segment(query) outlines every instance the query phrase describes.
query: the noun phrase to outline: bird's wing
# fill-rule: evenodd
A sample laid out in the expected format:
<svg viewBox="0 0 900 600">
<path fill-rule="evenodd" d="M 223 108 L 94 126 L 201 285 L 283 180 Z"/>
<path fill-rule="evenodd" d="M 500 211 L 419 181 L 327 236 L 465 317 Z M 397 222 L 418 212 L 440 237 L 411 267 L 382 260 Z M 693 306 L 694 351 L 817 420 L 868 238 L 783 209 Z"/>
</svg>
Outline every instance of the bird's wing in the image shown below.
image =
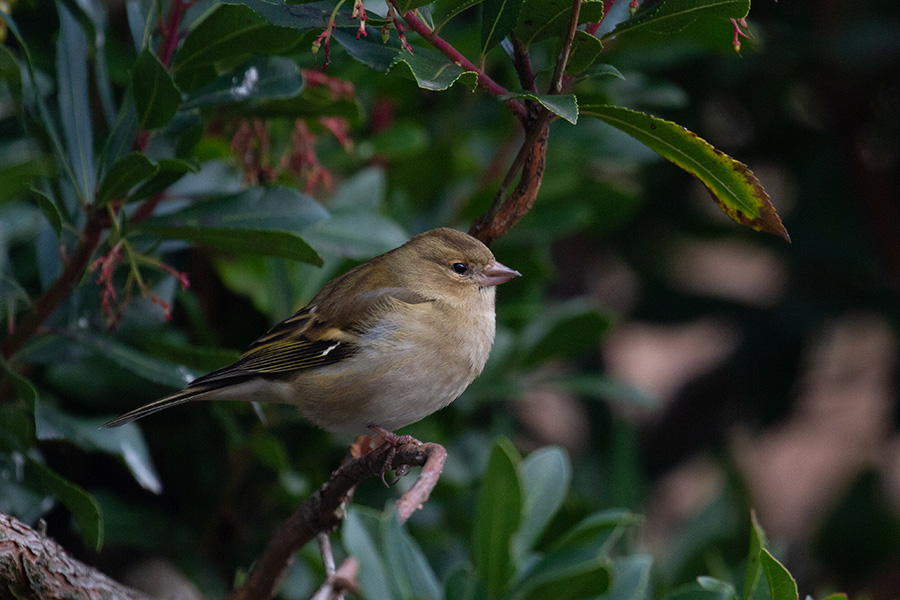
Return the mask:
<svg viewBox="0 0 900 600">
<path fill-rule="evenodd" d="M 425 298 L 403 289 L 394 287 L 375 290 L 358 295 L 349 302 L 343 304 L 341 313 L 333 313 L 327 308 L 312 304 L 302 309 L 253 342 L 236 363 L 192 381 L 191 387 L 238 378 L 244 378 L 261 375 L 276 375 L 304 369 L 335 364 L 353 355 L 358 350 L 360 337 L 371 325 L 379 320 L 396 303 L 415 304 L 426 302 Z"/>
</svg>

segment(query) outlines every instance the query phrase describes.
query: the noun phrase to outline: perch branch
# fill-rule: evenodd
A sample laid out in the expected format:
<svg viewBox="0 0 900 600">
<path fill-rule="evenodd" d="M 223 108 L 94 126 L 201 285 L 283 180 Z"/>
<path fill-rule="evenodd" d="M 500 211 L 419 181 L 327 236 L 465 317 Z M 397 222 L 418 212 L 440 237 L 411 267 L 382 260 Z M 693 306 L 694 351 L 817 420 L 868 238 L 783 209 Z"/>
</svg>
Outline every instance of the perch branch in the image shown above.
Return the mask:
<svg viewBox="0 0 900 600">
<path fill-rule="evenodd" d="M 262 600 L 271 598 L 294 553 L 320 533 L 331 531 L 340 523 L 342 516 L 340 510 L 357 484 L 364 480 L 374 476 L 380 477 L 385 460 L 392 448 L 386 445 L 361 457 L 349 461 L 336 470 L 325 484 L 311 496 L 286 520 L 276 530 L 263 554 L 254 566 L 245 583 L 231 594 L 230 600 Z M 441 445 L 428 443 L 420 445 L 409 443 L 398 448 L 392 462 L 394 468 L 401 465 L 421 466 L 422 470 L 414 484 L 397 502 L 398 519 L 403 523 L 427 500 L 442 471 L 447 452 Z"/>
</svg>

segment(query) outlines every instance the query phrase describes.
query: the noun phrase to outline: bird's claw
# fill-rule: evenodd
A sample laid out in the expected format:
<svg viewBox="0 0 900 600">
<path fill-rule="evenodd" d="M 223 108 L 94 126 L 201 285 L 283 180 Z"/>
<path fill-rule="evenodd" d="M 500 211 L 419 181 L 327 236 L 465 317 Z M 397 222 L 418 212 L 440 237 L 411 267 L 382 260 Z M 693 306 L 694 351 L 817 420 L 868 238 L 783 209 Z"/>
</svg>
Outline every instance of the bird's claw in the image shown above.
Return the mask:
<svg viewBox="0 0 900 600">
<path fill-rule="evenodd" d="M 400 446 L 408 444 L 422 445 L 421 441 L 409 435 L 398 435 L 379 426 L 373 424 L 368 427 L 385 441 L 380 447 L 386 445 L 391 446 L 382 467 L 381 478 L 384 484 L 389 487 L 390 485 L 386 480 L 386 474 L 391 471 L 395 471 L 395 482 L 410 472 L 410 467 L 407 465 L 400 465 L 395 468 L 393 466 L 393 461 Z"/>
</svg>

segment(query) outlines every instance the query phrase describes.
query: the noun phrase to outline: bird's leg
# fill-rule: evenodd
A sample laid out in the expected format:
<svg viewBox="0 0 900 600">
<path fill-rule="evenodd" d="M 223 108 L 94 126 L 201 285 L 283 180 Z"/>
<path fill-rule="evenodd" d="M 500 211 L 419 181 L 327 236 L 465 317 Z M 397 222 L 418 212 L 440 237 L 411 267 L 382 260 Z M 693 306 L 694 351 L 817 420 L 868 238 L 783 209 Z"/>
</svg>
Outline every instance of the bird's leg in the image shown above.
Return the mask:
<svg viewBox="0 0 900 600">
<path fill-rule="evenodd" d="M 383 439 L 385 444 L 389 445 L 390 449 L 383 466 L 381 476 L 383 482 L 388 485 L 385 479 L 385 474 L 393 469 L 398 478 L 405 476 L 410 470 L 409 465 L 401 465 L 394 470 L 392 463 L 398 448 L 402 445 L 410 443 L 418 445 L 422 445 L 421 441 L 409 435 L 398 435 L 375 424 L 372 424 L 367 427 Z"/>
</svg>

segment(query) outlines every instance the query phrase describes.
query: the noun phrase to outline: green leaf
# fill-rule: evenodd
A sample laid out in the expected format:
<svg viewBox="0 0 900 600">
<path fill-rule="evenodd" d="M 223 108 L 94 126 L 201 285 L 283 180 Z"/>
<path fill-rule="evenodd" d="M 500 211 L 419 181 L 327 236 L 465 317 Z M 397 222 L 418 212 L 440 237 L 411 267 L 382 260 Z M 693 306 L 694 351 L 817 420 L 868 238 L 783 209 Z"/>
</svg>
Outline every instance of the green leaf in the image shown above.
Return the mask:
<svg viewBox="0 0 900 600">
<path fill-rule="evenodd" d="M 93 496 L 80 487 L 64 478 L 44 465 L 32 459 L 28 459 L 28 467 L 37 472 L 45 488 L 63 503 L 69 510 L 78 525 L 85 542 L 93 550 L 98 551 L 102 548 L 104 532 L 102 513 L 99 505 Z"/>
<path fill-rule="evenodd" d="M 321 265 L 321 257 L 296 233 L 329 216 L 313 199 L 289 188 L 273 187 L 250 189 L 234 195 L 200 202 L 174 213 L 148 219 L 140 223 L 135 229 L 162 237 L 180 239 L 237 253 L 243 252 L 267 256 L 277 256 Z"/>
<path fill-rule="evenodd" d="M 478 79 L 477 73 L 473 71 L 467 71 L 460 66 L 455 64 L 438 51 L 424 47 L 416 47 L 413 55 L 406 51 L 395 55 L 388 70 L 392 70 L 400 66 L 404 67 L 399 70 L 412 77 L 420 88 L 436 91 L 442 91 L 447 89 L 457 82 L 461 83 L 473 91 L 477 85 Z"/>
<path fill-rule="evenodd" d="M 527 46 L 535 42 L 554 37 L 561 37 L 567 29 L 571 16 L 572 4 L 571 0 L 525 0 L 513 33 Z M 603 17 L 603 0 L 586 0 L 582 3 L 579 15 L 579 24 L 599 22 Z"/>
<path fill-rule="evenodd" d="M 126 89 L 121 104 L 110 133 L 107 138 L 100 156 L 100 166 L 101 172 L 110 168 L 115 161 L 129 153 L 132 149 L 139 126 L 137 115 L 136 104 L 134 100 L 132 88 L 130 84 Z"/>
<path fill-rule="evenodd" d="M 571 464 L 564 449 L 554 446 L 548 446 L 533 452 L 519 464 L 519 474 L 523 496 L 521 524 L 513 540 L 513 555 L 520 563 L 523 556 L 532 549 L 561 506 L 568 492 L 572 474 Z"/>
<path fill-rule="evenodd" d="M 215 67 L 222 65 L 234 65 L 252 58 L 281 53 L 296 44 L 298 39 L 297 30 L 272 25 L 249 8 L 241 5 L 218 4 L 192 30 L 175 56 L 172 69 L 179 84 L 188 87 L 195 73 L 202 68 Z"/>
<path fill-rule="evenodd" d="M 442 588 L 436 575 L 419 547 L 398 520 L 396 510 L 390 510 L 381 519 L 381 534 L 384 549 L 389 551 L 392 560 L 387 561 L 389 571 L 403 598 L 435 600 L 443 600 Z"/>
<path fill-rule="evenodd" d="M 521 457 L 507 438 L 497 438 L 492 447 L 476 508 L 473 553 L 475 568 L 486 584 L 490 598 L 498 598 L 504 590 L 514 571 L 511 554 L 511 539 L 519 525 L 522 507 L 520 483 L 516 468 Z"/>
<path fill-rule="evenodd" d="M 157 168 L 145 155 L 135 152 L 121 157 L 115 161 L 106 173 L 101 181 L 97 197 L 97 204 L 104 205 L 114 200 L 124 198 L 133 187 L 149 178 L 156 172 Z"/>
<path fill-rule="evenodd" d="M 434 29 L 436 32 L 457 15 L 470 8 L 480 4 L 485 0 L 437 0 L 433 5 L 433 13 L 442 15 L 441 22 Z"/>
<path fill-rule="evenodd" d="M 640 526 L 644 522 L 642 517 L 623 509 L 612 509 L 592 514 L 585 518 L 557 539 L 551 547 L 551 552 L 558 552 L 570 547 L 585 546 L 594 548 L 601 554 L 605 554 L 624 531 L 628 527 Z"/>
<path fill-rule="evenodd" d="M 636 554 L 614 560 L 612 566 L 612 587 L 602 600 L 644 600 L 649 597 L 650 589 L 650 580 L 652 561 L 652 557 L 648 555 Z"/>
<path fill-rule="evenodd" d="M 515 26 L 523 4 L 523 0 L 484 0 L 482 7 L 481 50 L 481 54 L 484 55 L 512 32 Z"/>
<path fill-rule="evenodd" d="M 735 221 L 758 231 L 765 231 L 779 236 L 788 241 L 789 236 L 761 184 L 746 166 L 718 150 L 695 134 L 676 124 L 648 114 L 610 105 L 589 105 L 581 107 L 581 113 L 595 117 L 628 134 L 702 181 L 722 210 Z"/>
<path fill-rule="evenodd" d="M 761 557 L 761 550 L 766 546 L 766 539 L 765 534 L 758 522 L 756 516 L 755 511 L 751 511 L 750 517 L 751 519 L 750 546 L 748 554 L 746 574 L 742 596 L 742 600 L 751 600 L 754 596 L 762 574 Z"/>
<path fill-rule="evenodd" d="M 390 585 L 389 575 L 377 543 L 376 534 L 378 527 L 378 515 L 371 510 L 356 506 L 350 506 L 341 529 L 343 544 L 349 554 L 359 562 L 359 581 L 361 588 L 365 589 L 367 598 L 395 598 Z"/>
<path fill-rule="evenodd" d="M 203 245 L 207 245 L 234 252 L 246 252 L 270 256 L 279 256 L 321 265 L 321 257 L 296 233 L 328 217 L 328 213 L 313 199 L 293 189 L 278 186 L 266 188 L 252 188 L 233 195 L 221 197 L 196 203 L 180 211 L 142 221 L 134 229 L 162 237 L 180 239 Z"/>
<path fill-rule="evenodd" d="M 11 380 L 17 398 L 30 407 L 34 407 L 37 400 L 37 390 L 31 382 L 20 374 L 0 355 L 0 364 L 5 372 L 6 376 Z"/>
<path fill-rule="evenodd" d="M 746 17 L 750 9 L 750 0 L 664 0 L 649 6 L 643 5 L 632 18 L 617 25 L 615 29 L 604 36 L 604 38 L 614 36 L 627 31 L 644 30 L 659 34 L 669 35 L 678 33 L 701 18 L 738 19 Z"/>
<path fill-rule="evenodd" d="M 168 72 L 158 59 L 149 49 L 145 48 L 138 57 L 133 69 L 131 84 L 137 112 L 137 120 L 141 130 L 157 129 L 167 125 L 173 118 L 181 102 L 181 95 Z"/>
<path fill-rule="evenodd" d="M 487 591 L 483 583 L 472 569 L 470 565 L 466 565 L 458 568 L 448 576 L 444 587 L 445 591 L 445 600 L 487 600 Z"/>
<path fill-rule="evenodd" d="M 274 25 L 290 28 L 301 31 L 324 30 L 328 24 L 334 9 L 334 3 L 328 0 L 298 4 L 284 2 L 280 0 L 223 0 L 222 4 L 247 6 L 264 19 Z M 359 24 L 350 18 L 350 9 L 338 12 L 334 21 L 336 27 L 354 27 Z"/>
<path fill-rule="evenodd" d="M 300 94 L 304 85 L 304 80 L 296 63 L 290 59 L 272 56 L 255 58 L 238 66 L 188 95 L 182 105 L 182 110 L 220 104 L 241 103 L 257 100 L 291 98 Z"/>
<path fill-rule="evenodd" d="M 61 236 L 63 220 L 61 212 L 55 202 L 47 195 L 43 192 L 35 188 L 30 188 L 30 196 L 47 219 L 57 236 Z"/>
<path fill-rule="evenodd" d="M 9 93 L 19 114 L 21 115 L 22 103 L 22 71 L 17 58 L 14 55 L 9 48 L 5 46 L 0 46 L 0 82 L 5 83 L 6 89 Z"/>
<path fill-rule="evenodd" d="M 81 200 L 88 203 L 92 202 L 95 185 L 95 175 L 93 159 L 93 134 L 89 96 L 88 73 L 88 51 L 87 36 L 76 18 L 65 4 L 57 2 L 60 21 L 60 33 L 56 48 L 56 65 L 58 81 L 58 102 L 63 133 L 68 151 L 68 159 L 71 163 L 76 178 L 73 182 Z"/>
<path fill-rule="evenodd" d="M 502 103 L 511 98 L 524 98 L 538 102 L 548 110 L 561 117 L 572 124 L 576 124 L 578 117 L 578 105 L 576 96 L 572 94 L 567 95 L 541 94 L 525 91 L 517 91 L 497 97 Z"/>
<path fill-rule="evenodd" d="M 338 29 L 333 31 L 332 38 L 344 48 L 352 58 L 379 72 L 387 72 L 392 66 L 400 52 L 398 48 L 371 40 L 367 37 L 358 39 L 355 34 Z"/>
<path fill-rule="evenodd" d="M 610 586 L 611 574 L 605 560 L 589 547 L 577 549 L 567 549 L 545 556 L 519 584 L 514 596 L 523 600 L 541 600 L 549 598 L 556 600 L 573 600 L 599 596 L 607 592 Z"/>
<path fill-rule="evenodd" d="M 796 582 L 784 566 L 771 555 L 768 550 L 762 549 L 760 555 L 760 559 L 769 587 L 772 600 L 798 600 L 799 596 Z"/>
<path fill-rule="evenodd" d="M 609 327 L 610 319 L 596 308 L 581 300 L 577 299 L 557 306 L 550 306 L 530 322 L 521 335 L 521 343 L 526 353 L 524 364 L 533 365 L 549 358 L 561 356 L 568 357 L 580 356 L 596 346 L 600 337 Z"/>
<path fill-rule="evenodd" d="M 710 600 L 716 599 L 721 600 L 736 600 L 738 596 L 734 586 L 729 582 L 712 577 L 706 576 L 699 576 L 696 581 L 702 589 L 716 594 Z"/>
<path fill-rule="evenodd" d="M 159 193 L 166 189 L 188 173 L 196 173 L 200 170 L 198 166 L 186 160 L 165 158 L 158 161 L 155 172 L 151 177 L 145 180 L 129 194 L 128 201 L 136 201 Z"/>
<path fill-rule="evenodd" d="M 654 409 L 659 407 L 660 403 L 658 398 L 623 381 L 612 378 L 603 373 L 581 372 L 550 376 L 542 380 L 542 384 L 557 388 L 589 398 L 620 403 L 627 406 L 634 406 L 646 409 Z"/>
<path fill-rule="evenodd" d="M 599 39 L 583 30 L 580 29 L 575 32 L 573 43 L 565 70 L 566 74 L 571 75 L 583 73 L 598 60 L 603 51 L 603 44 Z"/>
<path fill-rule="evenodd" d="M 135 374 L 146 380 L 176 389 L 180 389 L 189 383 L 199 375 L 190 371 L 181 365 L 159 359 L 116 341 L 110 338 L 79 331 L 77 341 L 83 346 L 93 351 L 98 355 Z"/>
<path fill-rule="evenodd" d="M 65 440 L 86 451 L 110 454 L 124 463 L 136 480 L 143 488 L 157 494 L 161 493 L 162 487 L 143 437 L 138 427 L 134 424 L 129 424 L 116 429 L 105 429 L 101 427 L 105 422 L 106 418 L 78 417 L 64 413 L 48 402 L 39 402 L 34 409 L 35 426 L 37 439 L 42 441 L 55 440 Z"/>
</svg>

